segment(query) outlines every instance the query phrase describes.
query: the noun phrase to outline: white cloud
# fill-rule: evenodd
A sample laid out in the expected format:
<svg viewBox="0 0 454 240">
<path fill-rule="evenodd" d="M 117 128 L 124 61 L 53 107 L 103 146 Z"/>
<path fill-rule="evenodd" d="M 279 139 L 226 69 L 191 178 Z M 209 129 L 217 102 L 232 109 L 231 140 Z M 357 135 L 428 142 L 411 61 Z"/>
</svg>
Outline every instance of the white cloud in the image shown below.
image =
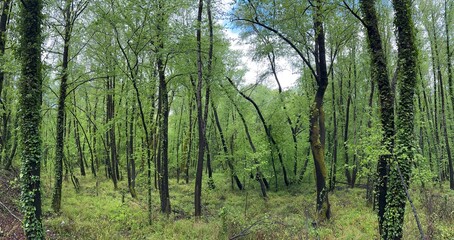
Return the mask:
<svg viewBox="0 0 454 240">
<path fill-rule="evenodd" d="M 245 42 L 240 39 L 239 34 L 232 30 L 228 25 L 225 20 L 221 20 L 224 26 L 224 32 L 230 41 L 232 51 L 233 50 L 240 51 L 242 54 L 240 66 L 243 66 L 247 70 L 244 79 L 245 84 L 249 84 L 257 82 L 262 74 L 270 70 L 270 65 L 268 61 L 254 61 L 252 58 L 252 53 L 253 45 Z M 280 57 L 276 59 L 276 61 L 278 78 L 283 89 L 287 89 L 295 85 L 297 80 L 301 75 L 292 71 L 291 66 L 290 58 Z M 233 0 L 220 0 L 219 5 L 223 15 L 226 16 L 231 9 Z M 273 76 L 269 75 L 264 83 L 270 87 L 274 88 L 278 87 Z"/>
</svg>

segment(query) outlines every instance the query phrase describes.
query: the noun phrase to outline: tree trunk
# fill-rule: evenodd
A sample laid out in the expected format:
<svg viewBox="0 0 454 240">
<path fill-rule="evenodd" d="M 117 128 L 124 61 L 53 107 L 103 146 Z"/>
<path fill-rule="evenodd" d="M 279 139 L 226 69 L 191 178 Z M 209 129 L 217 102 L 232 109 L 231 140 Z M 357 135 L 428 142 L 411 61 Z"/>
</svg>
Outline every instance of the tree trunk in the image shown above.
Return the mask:
<svg viewBox="0 0 454 240">
<path fill-rule="evenodd" d="M 283 174 L 284 182 L 286 186 L 290 185 L 290 183 L 288 179 L 287 173 L 283 160 L 282 154 L 278 145 L 271 133 L 271 129 L 270 126 L 272 125 L 267 125 L 265 120 L 264 117 L 255 101 L 253 100 L 238 89 L 230 78 L 226 78 L 230 83 L 236 90 L 239 94 L 253 105 L 257 113 L 265 131 L 270 147 L 272 151 L 271 155 L 273 167 L 273 171 L 275 169 L 273 152 L 276 151 L 282 168 Z M 275 183 L 276 187 L 276 191 L 277 189 L 277 182 Z M 275 177 L 277 177 L 276 170 L 275 172 Z"/>
<path fill-rule="evenodd" d="M 406 201 L 406 193 L 404 189 L 404 185 L 409 186 L 409 182 L 414 154 L 413 150 L 414 132 L 414 97 L 416 82 L 417 50 L 415 34 L 414 30 L 415 28 L 412 18 L 412 5 L 410 0 L 393 0 L 393 4 L 395 12 L 395 24 L 397 36 L 398 56 L 398 68 L 397 77 L 399 84 L 399 104 L 397 110 L 397 116 L 396 127 L 397 131 L 396 138 L 396 159 L 391 166 L 388 181 L 388 189 L 386 199 L 387 203 L 385 210 L 383 227 L 384 229 L 382 237 L 385 239 L 401 239 Z"/>
<path fill-rule="evenodd" d="M 196 93 L 197 112 L 198 132 L 198 152 L 197 165 L 195 185 L 195 216 L 197 217 L 201 216 L 202 212 L 201 200 L 202 184 L 203 165 L 205 145 L 205 129 L 203 116 L 202 99 L 202 87 L 203 82 L 202 73 L 202 60 L 201 37 L 201 31 L 203 4 L 203 0 L 199 0 L 198 6 L 197 27 L 196 35 L 197 45 L 197 63 L 198 77 Z"/>
<path fill-rule="evenodd" d="M 41 34 L 42 14 L 42 2 L 38 0 L 24 0 L 19 3 L 20 7 L 19 18 L 19 29 L 20 43 L 19 50 L 21 65 L 21 77 L 19 81 L 19 106 L 20 134 L 21 160 L 22 164 L 21 169 L 21 204 L 24 217 L 23 223 L 25 235 L 28 239 L 44 239 L 45 235 L 42 225 L 41 191 L 40 186 L 40 170 L 42 147 L 42 143 L 39 126 L 41 121 L 42 87 L 41 60 L 41 50 L 42 38 Z"/>
<path fill-rule="evenodd" d="M 379 156 L 377 167 L 377 179 L 375 187 L 375 200 L 378 208 L 379 228 L 381 234 L 383 234 L 384 212 L 385 214 L 388 173 L 388 164 L 394 151 L 394 136 L 395 132 L 394 121 L 394 93 L 392 90 L 390 80 L 388 74 L 386 55 L 382 45 L 382 41 L 379 30 L 377 16 L 375 8 L 375 1 L 361 0 L 361 10 L 364 16 L 365 27 L 367 31 L 369 51 L 371 56 L 371 76 L 373 81 L 377 83 L 378 89 L 380 108 L 380 116 L 383 133 L 382 143 L 388 152 L 389 153 Z"/>
<path fill-rule="evenodd" d="M 74 110 L 74 137 L 78 154 L 78 161 L 81 173 L 81 176 L 85 176 L 86 175 L 85 171 L 84 160 L 84 156 L 83 151 L 80 140 L 79 127 L 76 117 L 76 111 Z M 76 107 L 76 100 L 75 93 L 73 93 L 73 100 L 74 108 Z"/>
<path fill-rule="evenodd" d="M 316 184 L 317 196 L 316 203 L 317 217 L 319 221 L 329 219 L 331 214 L 330 210 L 330 206 L 328 198 L 328 190 L 326 185 L 327 173 L 325 162 L 325 135 L 326 131 L 325 126 L 325 119 L 323 107 L 323 98 L 328 85 L 328 76 L 326 63 L 325 37 L 322 20 L 322 10 L 323 0 L 318 0 L 315 8 L 314 25 L 316 40 L 315 46 L 316 52 L 317 89 L 314 101 L 311 108 L 310 119 L 310 129 L 309 136 L 312 154 L 314 160 Z"/>
<path fill-rule="evenodd" d="M 332 81 L 331 85 L 332 93 L 332 97 L 333 117 L 333 147 L 333 158 L 331 164 L 331 168 L 329 182 L 329 187 L 330 191 L 333 191 L 335 187 L 336 182 L 337 162 L 337 149 L 338 143 L 337 122 L 336 101 L 336 97 L 334 83 L 334 74 L 332 73 L 331 77 Z M 331 64 L 334 64 L 334 61 L 331 61 Z"/>
<path fill-rule="evenodd" d="M 243 186 L 235 171 L 235 170 L 228 152 L 227 146 L 223 131 L 221 126 L 220 123 L 216 108 L 215 107 L 213 102 L 211 102 L 213 113 L 215 120 L 216 125 L 220 135 L 222 146 L 226 160 L 226 162 L 230 170 L 231 175 L 234 179 L 238 188 L 238 189 L 243 190 Z"/>
<path fill-rule="evenodd" d="M 446 43 L 447 63 L 448 79 L 449 89 L 451 101 L 451 105 L 453 109 L 453 113 L 454 111 L 454 93 L 452 67 L 451 59 L 450 42 L 449 27 L 448 6 L 448 1 L 446 0 L 444 2 L 444 17 L 445 23 Z M 454 169 L 449 147 L 447 147 L 449 164 L 450 187 L 451 190 L 454 190 Z M 445 132 L 446 130 L 446 124 L 445 126 Z M 448 139 L 446 139 L 446 142 L 448 142 Z M 447 137 L 447 134 L 444 135 Z"/>
<path fill-rule="evenodd" d="M 0 157 L 0 166 L 3 160 L 3 165 L 4 169 L 8 170 L 11 166 L 11 161 L 6 154 L 3 154 L 7 148 L 9 142 L 10 130 L 8 127 L 8 123 L 10 112 L 8 113 L 6 106 L 6 97 L 2 97 L 0 103 L 3 109 L 3 116 L 2 135 L 0 138 L 1 142 L 0 143 L 0 153 L 3 153 Z M 2 12 L 0 18 L 0 58 L 3 58 L 5 52 L 6 38 L 6 32 L 8 25 L 10 16 L 11 6 L 10 7 L 11 0 L 2 1 Z M 5 73 L 3 67 L 0 70 L 0 96 L 2 96 L 3 91 L 3 87 L 5 80 Z"/>
<path fill-rule="evenodd" d="M 135 167 L 134 144 L 134 134 L 135 110 L 136 108 L 134 99 L 133 101 L 132 99 L 132 110 L 129 121 L 129 126 L 127 126 L 126 128 L 127 132 L 126 136 L 127 142 L 126 151 L 127 149 L 127 168 L 128 188 L 132 198 L 137 198 L 137 193 L 135 189 L 136 167 Z M 126 116 L 128 116 L 128 113 L 126 113 Z M 129 127 L 129 131 L 128 132 L 128 127 Z"/>
<path fill-rule="evenodd" d="M 106 163 L 108 167 L 109 171 L 109 177 L 112 179 L 114 186 L 115 191 L 118 188 L 117 184 L 118 180 L 117 171 L 117 158 L 116 143 L 115 134 L 114 105 L 115 77 L 109 77 L 106 82 L 107 93 L 106 106 L 106 122 L 109 126 L 106 135 L 106 140 L 108 141 L 110 152 L 107 158 L 108 162 Z"/>
<path fill-rule="evenodd" d="M 259 166 L 257 166 L 256 169 L 256 174 L 255 179 L 259 182 L 261 190 L 262 196 L 265 199 L 267 199 L 267 195 L 266 190 L 270 187 L 265 183 L 267 182 L 261 171 Z M 236 104 L 232 101 L 233 104 L 238 113 L 243 124 L 244 129 L 250 146 L 254 154 L 257 152 L 256 148 L 253 142 L 247 125 L 243 115 Z M 258 165 L 258 163 L 257 159 L 254 159 L 254 164 Z"/>
</svg>

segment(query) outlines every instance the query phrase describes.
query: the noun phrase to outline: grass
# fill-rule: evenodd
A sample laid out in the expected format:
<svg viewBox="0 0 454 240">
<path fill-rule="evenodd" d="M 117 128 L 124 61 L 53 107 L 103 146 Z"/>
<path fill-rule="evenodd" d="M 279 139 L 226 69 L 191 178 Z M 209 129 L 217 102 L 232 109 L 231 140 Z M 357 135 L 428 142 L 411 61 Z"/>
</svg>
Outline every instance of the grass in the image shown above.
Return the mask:
<svg viewBox="0 0 454 240">
<path fill-rule="evenodd" d="M 158 207 L 158 191 L 153 191 L 153 224 L 148 226 L 145 182 L 138 182 L 137 192 L 139 193 L 139 199 L 132 199 L 127 192 L 126 181 L 120 181 L 119 190 L 113 191 L 113 183 L 103 178 L 97 182 L 92 176 L 79 177 L 82 188 L 77 194 L 69 181 L 64 183 L 61 214 L 53 214 L 50 208 L 50 183 L 44 187 L 44 197 L 45 227 L 55 233 L 50 239 L 220 239 L 228 239 L 236 236 L 244 239 L 379 239 L 376 216 L 371 207 L 365 203 L 365 189 L 342 189 L 329 194 L 333 218 L 314 227 L 315 192 L 311 184 L 294 185 L 278 192 L 269 191 L 269 201 L 265 201 L 260 197 L 258 184 L 253 179 L 246 179 L 246 191 L 231 190 L 229 178 L 222 174 L 214 174 L 216 189 L 209 191 L 205 180 L 203 190 L 203 217 L 198 220 L 192 217 L 194 184 L 176 183 L 175 179 L 170 179 L 170 190 L 173 213 L 168 217 L 160 214 Z M 426 230 L 431 216 L 433 220 L 433 239 L 454 239 L 453 214 L 438 208 L 437 216 L 424 210 L 423 199 L 419 197 L 417 190 L 412 190 L 412 196 L 418 196 L 414 200 Z M 407 208 L 405 222 L 405 239 L 418 239 L 419 237 L 416 224 L 410 208 Z M 445 200 L 453 211 L 452 201 L 454 197 L 453 193 L 445 194 L 440 189 L 436 193 L 441 206 Z"/>
</svg>

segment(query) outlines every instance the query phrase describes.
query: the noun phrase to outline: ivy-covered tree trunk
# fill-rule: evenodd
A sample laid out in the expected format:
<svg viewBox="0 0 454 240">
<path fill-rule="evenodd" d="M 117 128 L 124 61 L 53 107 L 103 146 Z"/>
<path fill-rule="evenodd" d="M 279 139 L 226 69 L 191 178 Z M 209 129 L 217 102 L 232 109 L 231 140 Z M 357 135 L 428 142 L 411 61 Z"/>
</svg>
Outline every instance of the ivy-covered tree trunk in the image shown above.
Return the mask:
<svg viewBox="0 0 454 240">
<path fill-rule="evenodd" d="M 4 163 L 3 164 L 4 169 L 9 170 L 12 164 L 12 158 L 9 158 L 8 153 L 10 146 L 11 130 L 8 124 L 11 114 L 10 110 L 7 111 L 6 100 L 6 92 L 2 90 L 5 83 L 5 72 L 2 67 L 0 70 L 0 95 L 2 99 L 1 103 L 3 109 L 2 124 L 2 135 L 0 138 L 1 142 L 0 149 L 1 156 L 0 157 L 0 163 Z M 2 2 L 2 12 L 0 18 L 0 58 L 4 58 L 3 57 L 5 53 L 6 41 L 7 36 L 6 33 L 9 21 L 11 8 L 11 0 L 7 0 Z"/>
<path fill-rule="evenodd" d="M 21 159 L 22 164 L 21 171 L 21 209 L 24 216 L 23 225 L 24 231 L 27 239 L 43 239 L 45 238 L 42 226 L 41 192 L 40 185 L 40 166 L 42 155 L 42 143 L 40 132 L 42 93 L 41 52 L 42 37 L 41 35 L 42 13 L 42 2 L 39 0 L 22 0 L 20 4 L 19 26 L 20 42 L 21 77 L 19 83 L 19 93 L 20 91 L 19 104 L 20 135 Z"/>
<path fill-rule="evenodd" d="M 406 192 L 403 184 L 409 185 L 412 163 L 414 156 L 414 96 L 416 84 L 417 68 L 417 53 L 413 19 L 412 18 L 412 5 L 410 0 L 393 0 L 393 4 L 395 12 L 395 24 L 397 36 L 398 56 L 398 67 L 397 78 L 399 85 L 399 100 L 397 110 L 395 160 L 391 162 L 389 175 L 384 218 L 382 239 L 401 239 L 406 201 Z"/>
<path fill-rule="evenodd" d="M 310 144 L 313 156 L 315 169 L 316 187 L 317 192 L 316 207 L 319 222 L 330 218 L 330 206 L 328 198 L 328 188 L 326 183 L 327 177 L 327 171 L 325 163 L 325 135 L 326 131 L 325 126 L 325 119 L 323 107 L 323 100 L 328 84 L 328 76 L 326 62 L 325 35 L 324 32 L 322 18 L 322 8 L 323 2 L 322 0 L 318 0 L 315 7 L 314 25 L 316 40 L 316 60 L 317 82 L 317 90 L 310 114 L 310 135 L 309 133 Z"/>
<path fill-rule="evenodd" d="M 375 190 L 376 191 L 375 196 L 378 212 L 380 234 L 382 233 L 386 200 L 387 185 L 388 163 L 391 159 L 394 145 L 394 136 L 395 132 L 394 125 L 394 95 L 390 85 L 387 66 L 386 55 L 383 49 L 382 42 L 378 26 L 377 14 L 375 8 L 375 0 L 361 0 L 361 10 L 363 14 L 365 26 L 367 33 L 369 50 L 371 57 L 371 76 L 373 81 L 377 83 L 379 92 L 380 114 L 383 134 L 382 143 L 388 152 L 388 154 L 381 155 L 378 160 L 377 169 L 377 178 Z"/>
</svg>

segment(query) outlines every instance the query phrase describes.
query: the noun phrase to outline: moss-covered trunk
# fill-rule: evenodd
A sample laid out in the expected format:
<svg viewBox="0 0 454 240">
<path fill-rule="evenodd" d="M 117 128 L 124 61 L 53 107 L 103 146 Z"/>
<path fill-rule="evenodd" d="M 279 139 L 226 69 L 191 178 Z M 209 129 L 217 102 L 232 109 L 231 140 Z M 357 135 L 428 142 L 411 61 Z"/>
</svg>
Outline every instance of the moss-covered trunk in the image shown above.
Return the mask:
<svg viewBox="0 0 454 240">
<path fill-rule="evenodd" d="M 375 7 L 375 1 L 367 0 L 361 0 L 361 8 L 364 18 L 365 27 L 367 32 L 369 49 L 371 57 L 371 76 L 373 81 L 377 83 L 379 92 L 380 114 L 383 134 L 382 143 L 390 154 L 381 155 L 378 160 L 377 169 L 377 179 L 375 189 L 375 199 L 378 211 L 379 225 L 380 233 L 382 233 L 386 200 L 388 165 L 391 158 L 391 154 L 393 153 L 395 128 L 394 127 L 394 95 L 389 80 L 386 57 L 378 27 L 378 22 Z"/>
<path fill-rule="evenodd" d="M 42 143 L 40 132 L 42 93 L 41 52 L 42 36 L 41 38 L 42 8 L 42 2 L 39 0 L 24 0 L 20 2 L 19 28 L 20 44 L 21 77 L 19 83 L 19 90 L 20 94 L 19 101 L 20 138 L 21 156 L 22 165 L 21 170 L 21 209 L 24 216 L 23 225 L 27 239 L 44 239 L 44 234 L 42 226 L 41 192 L 40 187 L 40 166 L 42 155 Z"/>
<path fill-rule="evenodd" d="M 316 204 L 316 208 L 318 216 L 318 220 L 322 221 L 322 220 L 330 218 L 330 206 L 328 198 L 328 189 L 326 184 L 327 174 L 327 170 L 325 164 L 325 120 L 323 106 L 323 100 L 328 84 L 328 77 L 326 61 L 325 36 L 323 27 L 322 16 L 322 8 L 323 0 L 317 1 L 314 19 L 314 27 L 316 35 L 316 59 L 317 81 L 318 86 L 313 104 L 311 109 L 310 124 L 310 143 L 314 161 L 316 180 L 317 197 Z"/>
<path fill-rule="evenodd" d="M 395 160 L 391 162 L 389 175 L 384 218 L 382 239 L 401 239 L 406 201 L 406 194 L 403 184 L 409 185 L 412 163 L 414 156 L 414 96 L 416 84 L 417 68 L 417 53 L 414 26 L 412 18 L 411 0 L 393 0 L 393 4 L 395 12 L 395 24 L 397 36 L 398 56 L 398 67 L 397 78 L 399 86 L 399 98 L 397 110 Z"/>
</svg>

